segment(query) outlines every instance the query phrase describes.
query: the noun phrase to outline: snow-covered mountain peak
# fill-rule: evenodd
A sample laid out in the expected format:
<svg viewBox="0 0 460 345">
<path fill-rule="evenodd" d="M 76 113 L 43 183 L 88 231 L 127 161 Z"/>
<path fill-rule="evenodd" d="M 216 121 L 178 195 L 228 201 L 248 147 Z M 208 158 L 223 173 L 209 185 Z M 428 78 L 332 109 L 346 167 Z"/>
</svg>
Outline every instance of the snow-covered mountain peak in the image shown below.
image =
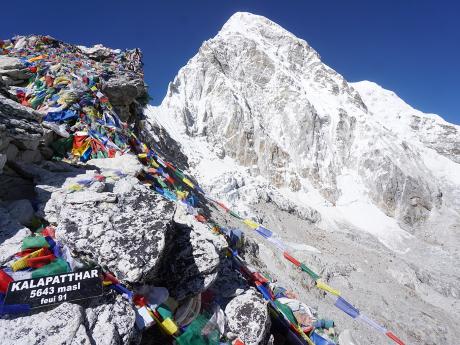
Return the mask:
<svg viewBox="0 0 460 345">
<path fill-rule="evenodd" d="M 254 40 L 254 41 L 265 42 L 269 41 L 269 45 L 277 49 L 282 48 L 282 44 L 289 40 L 293 41 L 311 50 L 319 57 L 312 47 L 304 40 L 300 39 L 276 23 L 265 17 L 245 12 L 237 12 L 229 18 L 229 19 L 218 33 L 221 36 L 238 34 Z"/>
<path fill-rule="evenodd" d="M 390 247 L 404 251 L 401 244 L 391 245 L 392 240 L 402 244 L 407 234 L 400 227 L 411 232 L 429 219 L 430 215 L 450 198 L 443 183 L 453 184 L 452 177 L 458 170 L 447 161 L 445 167 L 434 167 L 433 151 L 410 133 L 415 132 L 414 124 L 387 120 L 380 118 L 394 115 L 392 111 L 385 113 L 382 109 L 396 109 L 410 112 L 411 108 L 396 96 L 369 82 L 350 84 L 338 73 L 321 62 L 319 55 L 304 41 L 264 17 L 245 13 L 235 13 L 215 37 L 204 42 L 196 55 L 178 73 L 161 105 L 148 111 L 149 122 L 164 126 L 172 138 L 182 144 L 184 151 L 190 160 L 192 170 L 209 189 L 235 205 L 248 196 L 261 197 L 260 189 L 268 187 L 301 206 L 319 209 L 326 228 L 345 221 L 358 228 L 373 232 L 379 239 Z M 377 232 L 372 219 L 382 219 L 383 224 Z M 368 206 L 369 218 L 362 217 L 360 210 Z M 323 209 L 323 205 L 335 205 L 334 211 Z"/>
<path fill-rule="evenodd" d="M 350 84 L 358 91 L 368 108 L 371 115 L 377 121 L 384 127 L 388 128 L 400 138 L 411 140 L 413 144 L 418 142 L 455 162 L 460 163 L 460 126 L 449 123 L 440 116 L 435 114 L 425 113 L 413 108 L 392 91 L 388 90 L 373 82 L 367 81 L 362 81 Z"/>
<path fill-rule="evenodd" d="M 401 115 L 412 115 L 409 113 L 420 116 L 433 119 L 437 121 L 447 123 L 439 115 L 424 113 L 413 108 L 398 96 L 395 92 L 386 89 L 374 82 L 365 80 L 350 84 L 360 93 L 360 96 L 366 99 L 366 103 L 374 105 L 380 105 L 381 109 L 373 109 L 377 116 L 382 116 L 383 112 Z"/>
<path fill-rule="evenodd" d="M 215 37 L 204 42 L 197 53 L 176 75 L 160 107 L 148 107 L 146 130 L 154 131 L 162 128 L 176 141 L 188 159 L 190 173 L 195 176 L 204 190 L 245 216 L 249 216 L 274 230 L 292 248 L 319 244 L 311 238 L 323 236 L 326 244 L 321 248 L 322 255 L 314 258 L 320 262 L 329 250 L 336 256 L 345 253 L 363 275 L 359 277 L 359 290 L 367 295 L 389 295 L 393 314 L 382 316 L 382 320 L 393 320 L 394 315 L 407 315 L 406 325 L 414 319 L 408 309 L 427 310 L 434 314 L 437 307 L 425 307 L 434 299 L 441 302 L 447 316 L 454 305 L 448 292 L 455 278 L 443 271 L 458 255 L 459 239 L 455 232 L 460 219 L 460 176 L 458 127 L 445 122 L 437 116 L 422 113 L 412 108 L 393 93 L 371 82 L 349 83 L 338 73 L 323 63 L 316 51 L 304 41 L 266 18 L 246 13 L 235 13 Z M 261 246 L 261 255 L 269 262 L 275 262 L 278 254 L 266 246 Z M 415 286 L 414 299 L 406 304 L 408 284 Z M 372 282 L 371 274 L 378 274 L 378 282 L 389 281 L 375 286 Z M 283 276 L 284 271 L 274 264 L 269 268 Z M 441 277 L 441 282 L 428 279 L 432 274 Z M 429 335 L 417 336 L 416 344 Z M 434 260 L 428 265 L 420 266 L 429 260 Z M 378 307 L 373 310 L 378 314 L 382 310 Z M 379 343 L 368 338 L 367 343 Z"/>
</svg>

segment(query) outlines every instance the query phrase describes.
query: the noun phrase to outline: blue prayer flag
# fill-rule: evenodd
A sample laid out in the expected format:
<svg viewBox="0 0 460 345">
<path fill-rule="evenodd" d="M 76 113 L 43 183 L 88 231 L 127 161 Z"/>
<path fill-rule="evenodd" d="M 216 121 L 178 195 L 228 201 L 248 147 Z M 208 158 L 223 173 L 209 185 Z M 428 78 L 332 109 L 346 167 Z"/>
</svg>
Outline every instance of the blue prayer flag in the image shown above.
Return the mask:
<svg viewBox="0 0 460 345">
<path fill-rule="evenodd" d="M 341 297 L 338 297 L 335 303 L 335 306 L 340 309 L 347 314 L 353 318 L 356 318 L 359 314 L 359 310 L 357 309 L 351 304 Z"/>
</svg>

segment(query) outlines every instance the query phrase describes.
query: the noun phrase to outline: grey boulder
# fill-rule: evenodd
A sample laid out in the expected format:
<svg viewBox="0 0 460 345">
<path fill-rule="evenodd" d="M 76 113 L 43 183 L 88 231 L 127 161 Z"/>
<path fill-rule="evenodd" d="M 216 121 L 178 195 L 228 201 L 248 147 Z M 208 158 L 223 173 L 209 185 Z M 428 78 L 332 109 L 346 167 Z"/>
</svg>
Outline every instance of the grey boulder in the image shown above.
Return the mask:
<svg viewBox="0 0 460 345">
<path fill-rule="evenodd" d="M 174 204 L 164 199 L 139 183 L 134 177 L 127 176 L 115 182 L 112 187 L 114 192 L 83 191 L 67 195 L 60 210 L 58 218 L 57 237 L 74 252 L 87 257 L 114 272 L 119 279 L 131 282 L 141 281 L 154 275 L 158 263 L 164 251 L 168 234 L 172 229 L 172 221 L 174 209 Z"/>
<path fill-rule="evenodd" d="M 31 234 L 30 230 L 21 225 L 17 220 L 11 216 L 7 209 L 0 207 L 0 265 L 6 262 L 12 255 L 21 250 L 21 243 L 23 239 Z"/>
<path fill-rule="evenodd" d="M 34 210 L 30 201 L 26 199 L 21 199 L 12 202 L 8 204 L 7 208 L 11 216 L 17 220 L 21 224 L 26 226 L 30 224 L 34 215 Z"/>
<path fill-rule="evenodd" d="M 113 297 L 109 296 L 104 299 L 104 304 L 95 303 L 86 308 L 77 304 L 65 303 L 49 310 L 28 316 L 12 318 L 12 317 L 0 319 L 0 336 L 3 344 L 18 345 L 52 345 L 56 344 L 77 345 L 116 345 L 127 344 L 137 339 L 137 332 L 134 327 L 135 315 L 131 306 L 119 296 Z"/>
<path fill-rule="evenodd" d="M 227 317 L 227 324 L 230 332 L 238 335 L 239 338 L 247 345 L 257 345 L 262 343 L 268 339 L 271 322 L 266 303 L 258 293 L 251 289 L 249 289 L 242 294 L 232 299 L 227 305 L 225 309 L 225 313 Z"/>
<path fill-rule="evenodd" d="M 179 300 L 198 294 L 208 289 L 215 281 L 220 270 L 221 262 L 225 255 L 225 251 L 227 244 L 222 236 L 214 234 L 203 224 L 195 220 L 194 217 L 186 214 L 183 208 L 179 207 L 174 217 L 175 229 L 174 241 L 172 242 L 166 255 L 161 270 L 162 283 L 169 289 L 170 295 Z"/>
</svg>

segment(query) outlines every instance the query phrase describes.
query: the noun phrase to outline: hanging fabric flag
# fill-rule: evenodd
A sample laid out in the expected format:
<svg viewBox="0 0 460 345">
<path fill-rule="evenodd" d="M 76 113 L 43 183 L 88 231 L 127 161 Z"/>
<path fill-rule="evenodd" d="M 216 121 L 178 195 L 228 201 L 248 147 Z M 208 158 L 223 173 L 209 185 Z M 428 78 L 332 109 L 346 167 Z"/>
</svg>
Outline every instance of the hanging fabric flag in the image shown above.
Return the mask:
<svg viewBox="0 0 460 345">
<path fill-rule="evenodd" d="M 340 291 L 337 290 L 331 287 L 322 281 L 321 280 L 317 280 L 316 283 L 316 285 L 318 288 L 328 292 L 336 296 L 340 296 Z"/>
<path fill-rule="evenodd" d="M 155 168 L 159 168 L 160 167 L 158 163 L 153 159 L 150 160 L 150 165 Z"/>
<path fill-rule="evenodd" d="M 227 206 L 220 202 L 216 201 L 216 203 L 220 206 L 227 212 L 229 212 L 229 208 Z"/>
<path fill-rule="evenodd" d="M 242 220 L 243 218 L 233 211 L 231 209 L 229 212 L 230 215 L 238 219 Z"/>
<path fill-rule="evenodd" d="M 289 253 L 285 252 L 283 254 L 285 258 L 296 266 L 299 267 L 301 266 L 301 263 L 290 255 Z"/>
<path fill-rule="evenodd" d="M 320 278 L 320 276 L 304 264 L 302 263 L 300 267 L 302 271 L 306 272 L 310 277 L 316 281 L 316 280 Z M 337 294 L 340 294 L 337 290 L 333 290 L 339 293 Z M 335 293 L 332 294 L 336 295 Z"/>
<path fill-rule="evenodd" d="M 253 229 L 256 229 L 259 225 L 253 221 L 249 219 L 246 219 L 242 222 L 248 226 Z"/>
<path fill-rule="evenodd" d="M 359 310 L 357 309 L 343 298 L 339 296 L 336 301 L 334 305 L 353 318 L 356 318 L 359 314 Z"/>
<path fill-rule="evenodd" d="M 286 246 L 280 239 L 273 237 L 269 237 L 271 238 L 266 239 L 270 242 L 274 244 L 277 248 L 283 252 L 285 251 L 287 247 Z"/>
<path fill-rule="evenodd" d="M 404 345 L 406 344 L 395 335 L 390 331 L 389 330 L 386 334 L 387 336 L 398 344 L 400 345 Z"/>
<path fill-rule="evenodd" d="M 165 162 L 158 156 L 154 157 L 156 158 L 157 162 L 165 168 L 167 168 L 167 166 Z"/>
<path fill-rule="evenodd" d="M 273 235 L 273 232 L 269 230 L 264 227 L 260 226 L 259 226 L 255 229 L 259 234 L 268 239 L 269 238 Z"/>
<path fill-rule="evenodd" d="M 381 333 L 386 334 L 387 332 L 387 331 L 384 327 L 380 325 L 375 321 L 369 318 L 365 315 L 360 313 L 357 318 L 367 324 Z"/>
<path fill-rule="evenodd" d="M 183 182 L 189 186 L 189 187 L 193 189 L 194 188 L 194 184 L 187 178 L 183 178 L 182 181 Z"/>
<path fill-rule="evenodd" d="M 311 334 L 311 338 L 315 345 L 334 345 L 336 344 L 332 342 L 322 337 L 318 334 L 319 333 L 314 332 Z"/>
</svg>

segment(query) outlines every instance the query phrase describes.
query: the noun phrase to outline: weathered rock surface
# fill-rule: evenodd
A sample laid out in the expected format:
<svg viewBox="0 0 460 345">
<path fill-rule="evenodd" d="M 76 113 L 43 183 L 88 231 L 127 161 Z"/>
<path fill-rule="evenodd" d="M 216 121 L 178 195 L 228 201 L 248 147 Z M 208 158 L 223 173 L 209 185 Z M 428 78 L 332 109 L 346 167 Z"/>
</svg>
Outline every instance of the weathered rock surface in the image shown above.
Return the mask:
<svg viewBox="0 0 460 345">
<path fill-rule="evenodd" d="M 336 204 L 346 191 L 339 178 L 350 170 L 358 173 L 358 183 L 364 184 L 374 204 L 386 214 L 396 218 L 405 226 L 412 227 L 423 223 L 441 203 L 441 186 L 431 175 L 417 148 L 408 143 L 408 149 L 403 148 L 398 137 L 389 138 L 385 128 L 374 121 L 359 93 L 338 73 L 322 63 L 319 55 L 310 45 L 266 18 L 246 13 L 235 13 L 215 37 L 203 43 L 199 51 L 180 71 L 169 87 L 167 94 L 160 107 L 151 110 L 150 114 L 160 123 L 168 123 L 165 127 L 181 141 L 198 145 L 189 152 L 199 151 L 198 146 L 208 145 L 220 159 L 229 157 L 255 177 L 263 176 L 275 187 L 286 188 L 293 192 L 315 189 L 329 203 Z"/>
<path fill-rule="evenodd" d="M 27 316 L 12 318 L 0 318 L 0 336 L 4 344 L 19 345 L 52 345 L 56 344 L 77 345 L 124 345 L 136 340 L 137 334 L 134 326 L 135 316 L 132 307 L 119 296 L 115 297 L 106 297 L 101 305 L 100 301 L 86 308 L 76 304 L 65 303 L 46 311 Z"/>
<path fill-rule="evenodd" d="M 7 204 L 7 209 L 11 216 L 18 221 L 21 225 L 27 226 L 31 224 L 32 219 L 34 215 L 34 210 L 29 200 L 25 199 L 20 199 Z"/>
<path fill-rule="evenodd" d="M 70 249 L 95 261 L 113 271 L 120 279 L 132 282 L 148 279 L 153 273 L 165 249 L 168 232 L 172 231 L 172 220 L 175 204 L 164 199 L 141 184 L 133 177 L 125 177 L 113 183 L 113 193 L 84 191 L 69 194 L 62 202 L 57 230 L 57 238 L 67 245 Z M 78 195 L 78 202 L 74 201 Z"/>
<path fill-rule="evenodd" d="M 0 265 L 6 262 L 12 255 L 21 250 L 21 244 L 23 239 L 31 234 L 30 230 L 25 227 L 18 222 L 8 211 L 8 210 L 0 206 Z"/>
<path fill-rule="evenodd" d="M 32 75 L 25 65 L 17 58 L 0 55 L 0 84 L 7 86 L 17 85 L 22 83 L 32 76 Z"/>
<path fill-rule="evenodd" d="M 133 110 L 132 106 L 136 100 L 142 97 L 146 98 L 146 92 L 143 79 L 137 78 L 130 79 L 125 76 L 118 77 L 112 78 L 103 84 L 102 90 L 109 98 L 112 105 L 122 121 L 129 122 L 133 122 L 135 119 L 134 115 L 137 114 Z"/>
<path fill-rule="evenodd" d="M 42 116 L 32 109 L 23 106 L 14 101 L 7 98 L 0 93 L 0 174 L 6 161 L 7 153 L 10 143 L 23 150 L 33 151 L 37 150 L 39 144 L 44 132 L 39 122 Z"/>
<path fill-rule="evenodd" d="M 168 287 L 171 295 L 179 300 L 198 294 L 206 290 L 216 279 L 220 269 L 221 260 L 224 258 L 227 244 L 222 237 L 212 233 L 207 226 L 197 221 L 191 216 L 186 214 L 183 208 L 178 207 L 174 219 L 174 225 L 175 229 L 174 238 L 171 242 L 168 252 L 165 256 L 166 259 L 162 266 L 162 271 L 158 275 L 164 285 Z"/>
<path fill-rule="evenodd" d="M 227 305 L 225 309 L 225 313 L 227 317 L 227 323 L 229 330 L 233 333 L 237 334 L 240 339 L 247 345 L 254 345 L 263 344 L 264 341 L 268 340 L 270 325 L 271 323 L 267 306 L 267 304 L 260 295 L 250 288 L 242 294 L 232 299 Z"/>
<path fill-rule="evenodd" d="M 189 168 L 187 155 L 183 151 L 180 144 L 172 138 L 166 129 L 156 123 L 152 123 L 151 121 L 142 120 L 141 123 L 139 136 L 142 141 L 151 147 L 159 147 L 161 151 L 169 161 L 174 162 L 178 168 L 184 171 Z"/>
</svg>

